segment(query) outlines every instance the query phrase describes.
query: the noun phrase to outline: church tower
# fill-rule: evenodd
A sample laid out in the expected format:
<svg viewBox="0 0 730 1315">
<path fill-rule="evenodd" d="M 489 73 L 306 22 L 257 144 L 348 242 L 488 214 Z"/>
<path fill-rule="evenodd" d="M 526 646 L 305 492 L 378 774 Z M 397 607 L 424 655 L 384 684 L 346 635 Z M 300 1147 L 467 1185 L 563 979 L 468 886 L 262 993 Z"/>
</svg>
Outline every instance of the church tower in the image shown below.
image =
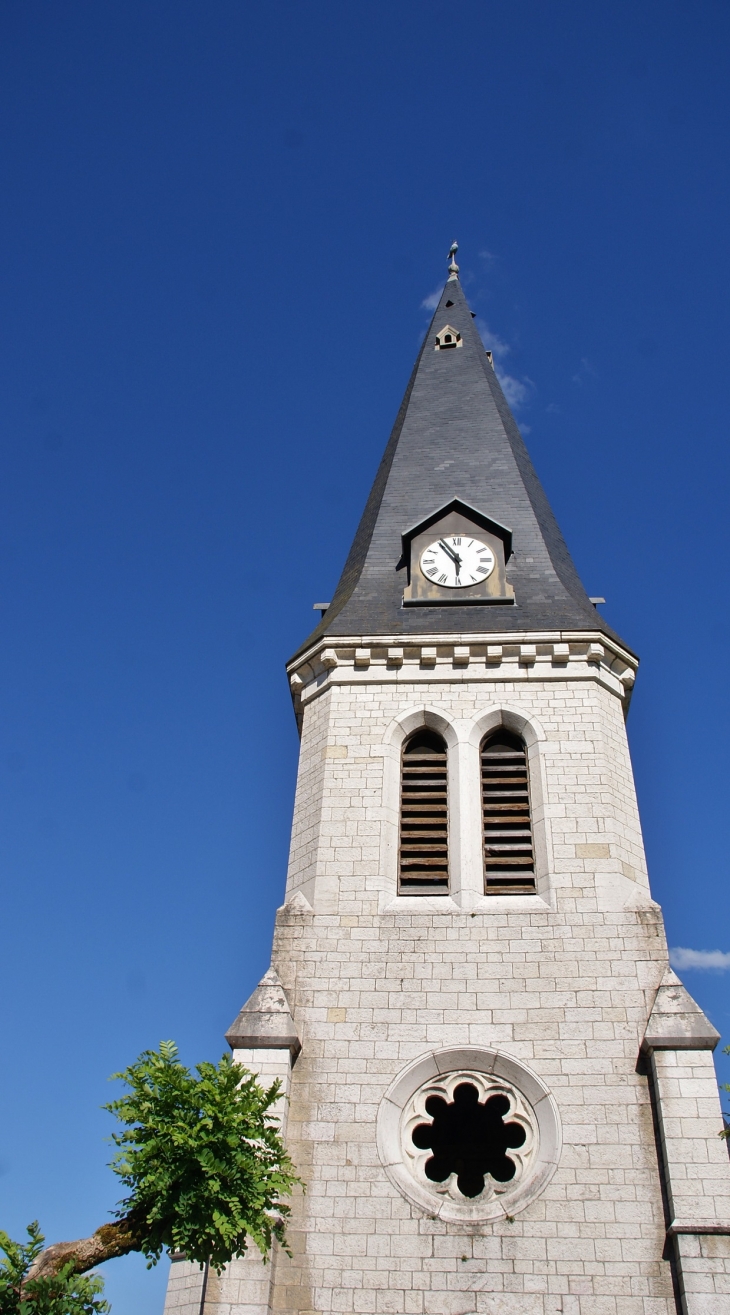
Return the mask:
<svg viewBox="0 0 730 1315">
<path fill-rule="evenodd" d="M 279 1075 L 287 1143 L 307 1190 L 294 1201 L 289 1257 L 279 1250 L 265 1266 L 254 1249 L 219 1277 L 174 1259 L 166 1304 L 167 1315 L 630 1315 L 730 1315 L 730 1170 L 712 1056 L 719 1036 L 669 967 L 661 910 L 651 897 L 624 724 L 638 661 L 587 597 L 477 331 L 458 279 L 453 248 L 446 285 L 414 369 L 336 592 L 320 623 L 287 666 L 301 746 L 285 902 L 277 915 L 271 968 L 226 1034 L 237 1058 L 266 1082 Z"/>
</svg>

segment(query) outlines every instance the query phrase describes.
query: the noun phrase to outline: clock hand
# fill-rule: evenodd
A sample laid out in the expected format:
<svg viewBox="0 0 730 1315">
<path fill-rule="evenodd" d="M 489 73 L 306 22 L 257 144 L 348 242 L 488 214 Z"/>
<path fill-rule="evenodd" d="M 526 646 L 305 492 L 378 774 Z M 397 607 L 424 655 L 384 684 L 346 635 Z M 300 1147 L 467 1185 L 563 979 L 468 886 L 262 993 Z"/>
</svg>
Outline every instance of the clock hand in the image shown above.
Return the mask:
<svg viewBox="0 0 730 1315">
<path fill-rule="evenodd" d="M 457 573 L 458 575 L 460 573 L 461 565 L 461 557 L 456 553 L 442 540 L 440 540 L 439 545 L 453 561 L 456 567 Z"/>
</svg>

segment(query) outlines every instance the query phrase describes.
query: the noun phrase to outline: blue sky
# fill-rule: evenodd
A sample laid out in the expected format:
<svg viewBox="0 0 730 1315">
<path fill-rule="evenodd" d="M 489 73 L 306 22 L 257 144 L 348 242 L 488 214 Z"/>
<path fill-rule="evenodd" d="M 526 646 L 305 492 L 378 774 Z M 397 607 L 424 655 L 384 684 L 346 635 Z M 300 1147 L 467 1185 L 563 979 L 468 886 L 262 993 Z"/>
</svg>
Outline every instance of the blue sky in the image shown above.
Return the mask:
<svg viewBox="0 0 730 1315">
<path fill-rule="evenodd" d="M 605 616 L 643 658 L 628 725 L 654 892 L 665 908 L 670 944 L 722 955 L 681 969 L 686 983 L 730 1042 L 728 859 L 728 477 L 730 8 L 723 2 L 466 1 L 451 10 L 429 0 L 340 4 L 159 2 L 56 5 L 6 0 L 0 9 L 0 581 L 0 864 L 3 884 L 2 1047 L 6 1072 L 0 1099 L 0 1225 L 16 1234 L 37 1216 L 51 1239 L 80 1236 L 103 1222 L 118 1193 L 108 1168 L 108 1075 L 163 1038 L 176 1038 L 187 1063 L 222 1054 L 224 1030 L 268 964 L 273 915 L 282 892 L 298 746 L 283 665 L 313 624 L 312 602 L 331 596 L 428 319 L 424 304 L 443 281 L 448 244 L 457 237 L 463 284 L 504 374 L 528 443 L 589 593 L 606 596 Z M 106 1266 L 115 1315 L 159 1315 L 166 1275 L 133 1257 Z M 264 535 L 271 549 L 264 574 L 250 547 Z"/>
</svg>

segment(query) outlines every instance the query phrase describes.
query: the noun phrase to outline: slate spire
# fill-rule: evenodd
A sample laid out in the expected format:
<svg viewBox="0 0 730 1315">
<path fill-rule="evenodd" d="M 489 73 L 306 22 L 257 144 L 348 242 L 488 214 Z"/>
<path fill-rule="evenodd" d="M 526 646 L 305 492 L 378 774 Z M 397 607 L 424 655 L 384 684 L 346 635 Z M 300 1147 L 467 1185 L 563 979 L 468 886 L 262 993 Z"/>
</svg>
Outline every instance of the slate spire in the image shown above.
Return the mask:
<svg viewBox="0 0 730 1315">
<path fill-rule="evenodd" d="M 449 276 L 418 357 L 332 602 L 308 643 L 320 636 L 394 635 L 544 631 L 599 631 L 616 638 L 588 599 L 478 331 L 458 279 L 454 244 L 450 252 Z M 513 554 L 507 566 L 507 578 L 515 592 L 515 606 L 402 607 L 407 572 L 402 557 L 402 534 L 453 499 L 458 498 L 512 531 Z M 448 325 L 461 336 L 459 350 L 435 350 L 436 335 Z"/>
</svg>

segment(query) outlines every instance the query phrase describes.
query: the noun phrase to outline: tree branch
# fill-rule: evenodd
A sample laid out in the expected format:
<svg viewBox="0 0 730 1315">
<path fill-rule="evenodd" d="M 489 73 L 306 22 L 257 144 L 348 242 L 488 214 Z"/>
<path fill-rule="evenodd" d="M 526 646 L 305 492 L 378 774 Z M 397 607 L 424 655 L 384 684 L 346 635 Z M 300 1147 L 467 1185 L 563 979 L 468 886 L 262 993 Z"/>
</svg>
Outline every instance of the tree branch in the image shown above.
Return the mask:
<svg viewBox="0 0 730 1315">
<path fill-rule="evenodd" d="M 23 1289 L 29 1281 L 44 1277 L 54 1277 L 66 1264 L 73 1263 L 73 1273 L 83 1274 L 105 1261 L 141 1249 L 141 1241 L 130 1218 L 126 1217 L 114 1222 L 103 1225 L 94 1232 L 91 1237 L 71 1242 L 60 1242 L 45 1248 L 34 1261 L 23 1283 Z"/>
</svg>

